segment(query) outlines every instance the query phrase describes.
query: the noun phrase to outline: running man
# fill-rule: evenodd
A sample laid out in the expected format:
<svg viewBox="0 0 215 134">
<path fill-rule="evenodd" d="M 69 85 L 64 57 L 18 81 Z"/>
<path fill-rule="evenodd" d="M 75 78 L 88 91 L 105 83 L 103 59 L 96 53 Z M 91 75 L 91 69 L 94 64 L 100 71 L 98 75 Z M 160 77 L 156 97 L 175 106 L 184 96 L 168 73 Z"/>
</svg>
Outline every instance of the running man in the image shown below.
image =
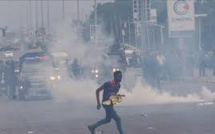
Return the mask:
<svg viewBox="0 0 215 134">
<path fill-rule="evenodd" d="M 122 72 L 120 71 L 115 71 L 114 74 L 114 80 L 113 80 L 106 82 L 100 87 L 96 90 L 97 108 L 98 110 L 101 109 L 101 105 L 100 101 L 99 96 L 100 91 L 104 90 L 103 92 L 103 96 L 102 103 L 109 100 L 111 95 L 117 95 L 118 91 L 119 93 L 121 78 L 122 80 Z M 115 120 L 117 128 L 119 132 L 119 134 L 124 134 L 121 125 L 121 120 L 116 111 L 114 110 L 112 102 L 110 105 L 106 105 L 102 104 L 102 105 L 104 108 L 106 113 L 106 117 L 103 119 L 92 125 L 88 126 L 89 131 L 90 129 L 91 134 L 95 134 L 95 129 L 100 126 L 105 124 L 110 123 L 111 119 L 113 118 Z"/>
</svg>

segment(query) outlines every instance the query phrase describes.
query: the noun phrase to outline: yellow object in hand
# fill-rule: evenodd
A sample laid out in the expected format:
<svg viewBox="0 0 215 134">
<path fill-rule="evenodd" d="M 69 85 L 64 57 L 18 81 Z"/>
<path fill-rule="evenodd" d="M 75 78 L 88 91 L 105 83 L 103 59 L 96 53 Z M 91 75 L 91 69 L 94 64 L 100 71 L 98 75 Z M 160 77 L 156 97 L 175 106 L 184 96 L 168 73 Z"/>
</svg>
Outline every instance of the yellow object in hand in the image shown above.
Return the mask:
<svg viewBox="0 0 215 134">
<path fill-rule="evenodd" d="M 110 105 L 111 104 L 111 100 L 108 100 L 101 103 L 104 105 Z"/>
<path fill-rule="evenodd" d="M 109 105 L 113 104 L 114 105 L 120 103 L 122 101 L 122 97 L 125 97 L 125 95 L 111 95 L 109 100 L 103 102 L 102 104 L 105 105 Z"/>
</svg>

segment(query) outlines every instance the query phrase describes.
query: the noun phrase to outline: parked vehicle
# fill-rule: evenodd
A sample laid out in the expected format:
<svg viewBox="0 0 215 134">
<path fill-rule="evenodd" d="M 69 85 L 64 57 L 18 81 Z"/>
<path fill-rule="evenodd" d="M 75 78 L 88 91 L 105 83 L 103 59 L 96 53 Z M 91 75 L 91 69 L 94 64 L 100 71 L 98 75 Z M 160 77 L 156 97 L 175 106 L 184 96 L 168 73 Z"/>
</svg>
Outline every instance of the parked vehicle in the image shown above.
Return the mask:
<svg viewBox="0 0 215 134">
<path fill-rule="evenodd" d="M 4 54 L 5 58 L 12 58 L 14 56 L 12 51 L 5 51 Z"/>
</svg>

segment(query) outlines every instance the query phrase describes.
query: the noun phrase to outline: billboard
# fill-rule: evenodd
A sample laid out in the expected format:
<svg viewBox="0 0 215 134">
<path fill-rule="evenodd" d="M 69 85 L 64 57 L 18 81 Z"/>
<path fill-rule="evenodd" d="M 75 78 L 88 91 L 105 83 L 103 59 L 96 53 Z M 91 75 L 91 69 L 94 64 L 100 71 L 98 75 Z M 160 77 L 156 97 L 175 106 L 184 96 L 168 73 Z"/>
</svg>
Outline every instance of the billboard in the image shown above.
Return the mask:
<svg viewBox="0 0 215 134">
<path fill-rule="evenodd" d="M 194 0 L 169 0 L 167 1 L 168 15 L 168 20 L 169 36 L 172 37 L 189 37 L 193 36 L 193 34 L 195 30 L 195 24 L 194 7 Z"/>
</svg>

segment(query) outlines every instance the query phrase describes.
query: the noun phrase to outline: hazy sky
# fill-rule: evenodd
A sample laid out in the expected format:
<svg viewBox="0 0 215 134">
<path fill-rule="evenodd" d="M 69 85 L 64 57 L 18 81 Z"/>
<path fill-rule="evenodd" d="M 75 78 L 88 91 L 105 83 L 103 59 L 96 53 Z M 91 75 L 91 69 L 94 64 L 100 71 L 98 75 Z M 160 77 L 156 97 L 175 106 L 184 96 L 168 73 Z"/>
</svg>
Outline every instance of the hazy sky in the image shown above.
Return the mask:
<svg viewBox="0 0 215 134">
<path fill-rule="evenodd" d="M 28 21 L 30 25 L 30 19 L 27 19 L 27 16 L 30 16 L 30 2 L 31 4 L 31 9 L 32 25 L 35 26 L 35 22 L 36 6 L 36 0 L 31 0 L 31 2 L 28 1 L 30 0 L 3 0 L 1 1 L 0 2 L 0 27 L 7 26 L 8 26 L 8 29 L 15 30 L 19 29 L 22 24 L 23 27 L 27 27 Z M 58 21 L 63 18 L 63 0 L 49 0 L 50 16 L 51 23 L 52 22 Z M 77 18 L 77 1 L 75 0 L 64 0 L 64 2 L 65 16 L 66 20 L 70 21 Z M 80 10 L 80 19 L 84 19 L 86 14 L 89 14 L 90 12 L 93 8 L 94 1 L 92 0 L 79 0 Z M 47 23 L 47 0 L 43 0 L 43 13 L 44 25 L 48 24 Z M 42 22 L 41 19 L 41 0 L 37 0 L 38 6 L 38 22 L 40 26 Z M 98 0 L 98 2 L 106 2 L 110 0 L 108 0 Z"/>
</svg>

